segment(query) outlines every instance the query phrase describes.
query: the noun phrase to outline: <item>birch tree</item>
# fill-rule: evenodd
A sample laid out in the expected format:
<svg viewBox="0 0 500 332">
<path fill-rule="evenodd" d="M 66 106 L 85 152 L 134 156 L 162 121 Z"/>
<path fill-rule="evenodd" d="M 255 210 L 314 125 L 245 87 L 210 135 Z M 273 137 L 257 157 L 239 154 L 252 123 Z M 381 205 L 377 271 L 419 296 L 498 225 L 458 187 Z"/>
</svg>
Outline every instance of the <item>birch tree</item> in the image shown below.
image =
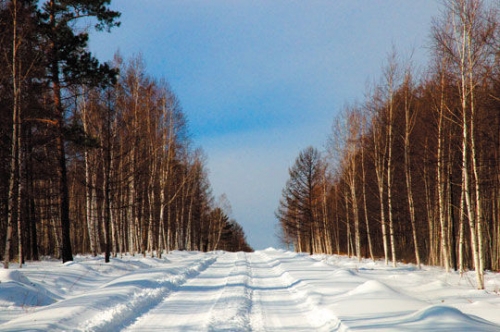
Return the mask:
<svg viewBox="0 0 500 332">
<path fill-rule="evenodd" d="M 403 89 L 404 109 L 405 118 L 404 143 L 404 163 L 406 186 L 407 192 L 408 208 L 412 230 L 413 243 L 414 245 L 415 259 L 418 269 L 421 266 L 419 250 L 419 242 L 417 234 L 417 230 L 414 199 L 413 194 L 413 185 L 411 167 L 411 153 L 410 136 L 413 130 L 415 123 L 415 119 L 417 115 L 412 106 L 412 99 L 413 97 L 411 73 L 407 71 L 402 89 Z"/>
<path fill-rule="evenodd" d="M 370 222 L 369 211 L 367 205 L 367 194 L 366 190 L 368 185 L 367 181 L 366 170 L 366 158 L 365 160 L 367 142 L 369 139 L 366 134 L 367 126 L 366 115 L 362 115 L 361 134 L 360 154 L 361 160 L 362 187 L 363 207 L 365 224 L 367 236 L 368 247 L 370 258 L 375 262 L 375 257 L 373 249 L 372 241 L 372 237 L 370 229 Z"/>
<path fill-rule="evenodd" d="M 389 250 L 387 229 L 385 207 L 385 192 L 386 166 L 387 144 L 382 126 L 383 122 L 380 115 L 376 113 L 380 109 L 380 105 L 377 105 L 376 101 L 380 99 L 380 90 L 376 89 L 374 97 L 372 97 L 373 101 L 368 103 L 367 107 L 373 114 L 371 124 L 371 136 L 373 144 L 373 150 L 372 157 L 377 180 L 377 184 L 380 216 L 379 221 L 381 227 L 381 231 L 384 255 L 385 264 L 388 265 L 389 259 Z"/>
<path fill-rule="evenodd" d="M 23 128 L 27 128 L 27 124 L 23 121 L 27 117 L 25 108 L 34 106 L 29 101 L 31 83 L 41 70 L 38 62 L 41 55 L 39 48 L 33 44 L 37 41 L 36 24 L 36 7 L 34 1 L 27 1 L 11 0 L 0 4 L 0 22 L 3 22 L 0 26 L 4 33 L 3 38 L 4 47 L 0 49 L 6 53 L 1 55 L 5 62 L 6 73 L 9 77 L 9 95 L 11 99 L 10 121 L 4 121 L 11 124 L 10 145 L 8 150 L 10 155 L 8 166 L 9 172 L 7 190 L 7 220 L 4 264 L 4 268 L 8 267 L 11 254 L 14 228 L 17 224 L 18 260 L 21 267 L 25 257 L 24 237 L 26 228 L 30 226 L 30 237 L 36 238 L 36 231 L 32 227 L 32 218 L 26 218 L 21 209 L 23 201 L 27 201 L 25 193 L 28 189 L 28 162 L 23 152 L 23 146 L 28 146 L 23 141 Z M 36 249 L 34 249 L 35 255 L 36 259 Z M 23 180 L 23 173 L 26 174 Z M 31 224 L 23 224 L 27 222 Z"/>
<path fill-rule="evenodd" d="M 20 223 L 20 191 L 20 169 L 21 165 L 20 156 L 21 130 L 20 83 L 21 82 L 19 70 L 20 60 L 18 54 L 20 44 L 18 16 L 18 4 L 17 0 L 11 1 L 12 29 L 12 45 L 11 64 L 12 86 L 13 96 L 12 119 L 11 152 L 8 191 L 8 212 L 6 238 L 3 264 L 6 269 L 9 267 L 10 255 L 10 251 L 12 243 L 12 236 L 15 219 L 17 219 L 16 225 Z M 22 255 L 20 252 L 20 266 L 22 266 Z"/>
<path fill-rule="evenodd" d="M 361 246 L 360 223 L 358 197 L 357 189 L 358 183 L 357 178 L 359 174 L 357 166 L 359 161 L 358 158 L 361 130 L 361 117 L 358 110 L 355 107 L 346 109 L 346 114 L 345 114 L 347 125 L 348 126 L 344 160 L 345 160 L 345 173 L 350 194 L 350 200 L 352 208 L 352 213 L 354 232 L 355 253 L 358 261 L 361 261 Z"/>
<path fill-rule="evenodd" d="M 484 289 L 484 254 L 483 231 L 484 223 L 482 210 L 484 205 L 479 168 L 477 141 L 477 103 L 476 98 L 478 85 L 480 81 L 479 77 L 486 75 L 492 59 L 496 51 L 492 46 L 497 33 L 498 22 L 495 9 L 487 8 L 482 0 L 450 0 L 445 2 L 446 11 L 442 20 L 435 25 L 433 32 L 435 49 L 441 56 L 448 59 L 453 64 L 456 76 L 461 105 L 462 148 L 462 187 L 466 213 L 469 223 L 471 238 L 471 248 L 474 264 L 478 289 Z"/>
<path fill-rule="evenodd" d="M 387 146 L 387 165 L 386 169 L 387 183 L 387 205 L 389 228 L 389 236 L 391 247 L 391 251 L 392 263 L 395 268 L 396 265 L 396 253 L 395 230 L 393 212 L 393 201 L 392 197 L 393 191 L 394 170 L 393 159 L 394 133 L 394 126 L 395 106 L 394 95 L 397 88 L 398 72 L 398 65 L 396 61 L 396 54 L 394 50 L 389 59 L 388 65 L 384 73 L 386 95 L 387 101 L 387 138 L 386 142 Z"/>
</svg>

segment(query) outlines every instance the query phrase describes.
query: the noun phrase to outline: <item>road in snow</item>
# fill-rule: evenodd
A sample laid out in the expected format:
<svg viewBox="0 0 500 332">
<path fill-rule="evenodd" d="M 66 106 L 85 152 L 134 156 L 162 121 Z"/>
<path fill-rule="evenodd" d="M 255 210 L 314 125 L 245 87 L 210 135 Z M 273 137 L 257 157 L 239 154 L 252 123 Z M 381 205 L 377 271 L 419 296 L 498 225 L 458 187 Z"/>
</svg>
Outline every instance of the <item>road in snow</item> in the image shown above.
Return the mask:
<svg viewBox="0 0 500 332">
<path fill-rule="evenodd" d="M 77 257 L 74 262 L 63 264 L 54 261 L 30 262 L 25 268 L 0 271 L 0 331 L 247 331 L 472 331 L 500 331 L 500 275 L 493 273 L 486 273 L 487 290 L 475 290 L 472 271 L 461 276 L 457 273 L 446 273 L 440 268 L 428 267 L 418 270 L 413 266 L 400 264 L 397 268 L 384 266 L 382 262 L 358 261 L 347 257 L 319 255 L 311 256 L 272 249 L 250 253 L 225 253 L 174 252 L 161 259 L 125 256 L 105 265 L 102 257 Z"/>
</svg>

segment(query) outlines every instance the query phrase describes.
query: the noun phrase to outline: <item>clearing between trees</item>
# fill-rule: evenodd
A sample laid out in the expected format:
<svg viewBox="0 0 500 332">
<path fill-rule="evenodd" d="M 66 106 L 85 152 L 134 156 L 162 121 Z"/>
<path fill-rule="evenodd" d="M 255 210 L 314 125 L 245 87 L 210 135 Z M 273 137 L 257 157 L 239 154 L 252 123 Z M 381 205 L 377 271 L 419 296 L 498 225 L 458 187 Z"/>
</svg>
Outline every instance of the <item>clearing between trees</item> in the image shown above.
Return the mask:
<svg viewBox="0 0 500 332">
<path fill-rule="evenodd" d="M 141 256 L 127 256 L 111 259 L 111 263 L 105 264 L 104 257 L 77 256 L 75 261 L 62 264 L 56 261 L 31 262 L 21 269 L 0 270 L 0 331 L 7 331 L 202 331 L 402 331 L 431 330 L 436 331 L 499 331 L 500 277 L 497 273 L 485 273 L 486 289 L 477 291 L 473 271 L 462 275 L 454 272 L 446 273 L 442 268 L 425 266 L 420 270 L 410 264 L 399 264 L 396 268 L 387 266 L 381 261 L 362 260 L 340 256 L 318 255 L 310 256 L 271 248 L 251 253 L 218 251 L 209 253 L 178 251 L 165 255 L 161 259 Z"/>
</svg>

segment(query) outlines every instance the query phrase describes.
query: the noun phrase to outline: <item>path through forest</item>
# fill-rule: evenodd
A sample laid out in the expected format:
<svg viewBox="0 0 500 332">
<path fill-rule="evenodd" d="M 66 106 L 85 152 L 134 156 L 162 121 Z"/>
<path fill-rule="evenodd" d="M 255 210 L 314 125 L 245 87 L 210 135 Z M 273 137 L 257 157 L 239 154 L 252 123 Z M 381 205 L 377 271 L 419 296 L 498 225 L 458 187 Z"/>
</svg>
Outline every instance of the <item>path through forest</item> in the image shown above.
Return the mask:
<svg viewBox="0 0 500 332">
<path fill-rule="evenodd" d="M 78 257 L 75 262 L 64 264 L 53 262 L 31 263 L 23 269 L 4 270 L 0 274 L 0 331 L 36 330 L 77 331 L 351 331 L 414 331 L 431 329 L 435 331 L 499 331 L 500 277 L 493 273 L 487 274 L 488 289 L 484 291 L 474 290 L 472 275 L 446 274 L 441 268 L 425 267 L 420 271 L 412 265 L 401 265 L 395 268 L 385 266 L 380 262 L 362 261 L 340 256 L 313 256 L 272 249 L 250 253 L 215 252 L 211 253 L 175 252 L 160 258 L 129 257 L 116 258 L 109 264 L 104 264 L 102 258 Z"/>
</svg>

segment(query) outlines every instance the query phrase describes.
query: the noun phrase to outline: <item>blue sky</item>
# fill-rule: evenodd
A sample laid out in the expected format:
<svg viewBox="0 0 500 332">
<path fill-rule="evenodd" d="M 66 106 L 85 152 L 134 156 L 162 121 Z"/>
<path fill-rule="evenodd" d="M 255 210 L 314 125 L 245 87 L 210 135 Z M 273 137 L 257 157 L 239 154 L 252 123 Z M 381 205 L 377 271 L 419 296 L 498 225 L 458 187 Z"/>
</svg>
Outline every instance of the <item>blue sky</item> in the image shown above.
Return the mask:
<svg viewBox="0 0 500 332">
<path fill-rule="evenodd" d="M 208 155 L 209 178 L 216 196 L 225 193 L 232 205 L 232 217 L 242 225 L 250 243 L 256 250 L 279 245 L 275 235 L 276 220 L 274 216 L 290 167 L 301 150 L 310 145 L 322 150 L 329 134 L 333 118 L 345 104 L 362 99 L 368 83 L 379 79 L 385 62 L 394 45 L 403 58 L 414 52 L 413 60 L 418 66 L 426 63 L 428 40 L 432 19 L 439 14 L 439 1 L 434 0 L 141 0 L 113 0 L 111 8 L 122 12 L 121 26 L 110 33 L 92 34 L 90 49 L 102 61 L 110 61 L 117 50 L 126 58 L 141 54 L 150 75 L 167 80 L 180 100 L 195 144 L 202 147 Z"/>
</svg>

